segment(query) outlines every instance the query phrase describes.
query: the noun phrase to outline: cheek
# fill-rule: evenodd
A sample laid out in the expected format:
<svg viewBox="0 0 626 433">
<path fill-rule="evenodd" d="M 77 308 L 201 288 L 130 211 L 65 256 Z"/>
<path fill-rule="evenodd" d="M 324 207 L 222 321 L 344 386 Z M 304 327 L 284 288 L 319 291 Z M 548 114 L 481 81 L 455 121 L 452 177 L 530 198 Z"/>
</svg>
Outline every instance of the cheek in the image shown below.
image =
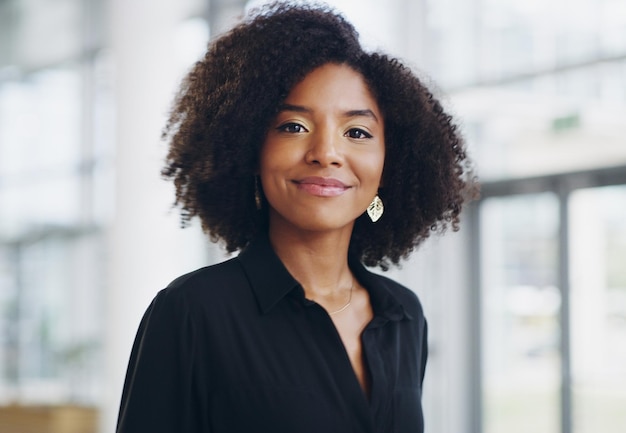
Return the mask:
<svg viewBox="0 0 626 433">
<path fill-rule="evenodd" d="M 269 201 L 279 191 L 283 190 L 285 186 L 284 183 L 285 179 L 289 177 L 289 168 L 293 165 L 291 153 L 286 150 L 284 146 L 268 143 L 261 150 L 259 162 L 259 174 L 263 190 Z"/>
<path fill-rule="evenodd" d="M 259 160 L 259 168 L 262 175 L 263 172 L 270 173 L 284 170 L 297 162 L 299 156 L 297 146 L 291 146 L 287 143 L 278 143 L 271 141 L 267 141 L 261 148 Z"/>
<path fill-rule="evenodd" d="M 278 153 L 275 145 L 274 147 L 271 143 L 267 144 L 266 142 L 263 146 L 260 153 L 259 164 L 259 174 L 262 179 L 267 179 L 271 174 L 275 172 L 279 169 L 280 159 L 278 156 Z"/>
<path fill-rule="evenodd" d="M 371 173 L 370 178 L 376 183 L 376 187 L 381 186 L 385 163 L 385 155 L 384 150 L 371 159 L 370 172 Z"/>
</svg>

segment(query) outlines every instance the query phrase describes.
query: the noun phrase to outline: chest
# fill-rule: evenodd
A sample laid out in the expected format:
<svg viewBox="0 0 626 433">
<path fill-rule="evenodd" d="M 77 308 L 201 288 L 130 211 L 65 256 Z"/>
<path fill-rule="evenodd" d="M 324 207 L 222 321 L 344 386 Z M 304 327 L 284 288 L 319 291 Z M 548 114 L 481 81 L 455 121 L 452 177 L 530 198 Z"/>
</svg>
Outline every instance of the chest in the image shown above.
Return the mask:
<svg viewBox="0 0 626 433">
<path fill-rule="evenodd" d="M 417 328 L 408 322 L 390 322 L 372 328 L 370 321 L 358 325 L 353 322 L 335 321 L 319 306 L 312 306 L 293 314 L 278 314 L 278 310 L 263 316 L 251 327 L 230 323 L 210 335 L 211 344 L 210 359 L 206 363 L 209 394 L 206 399 L 211 407 L 210 414 L 221 414 L 210 423 L 224 423 L 222 428 L 214 431 L 282 431 L 275 426 L 285 426 L 285 432 L 334 432 L 421 431 L 420 380 L 420 358 Z M 408 430 L 391 428 L 394 424 L 416 427 Z M 369 390 L 370 398 L 366 398 L 363 389 Z M 228 415 L 232 408 L 237 408 L 237 413 Z"/>
<path fill-rule="evenodd" d="M 362 335 L 364 330 L 373 317 L 372 311 L 369 307 L 358 310 L 351 311 L 343 316 L 331 318 L 343 345 L 355 375 L 363 391 L 369 398 L 370 392 L 370 375 L 363 349 Z"/>
</svg>

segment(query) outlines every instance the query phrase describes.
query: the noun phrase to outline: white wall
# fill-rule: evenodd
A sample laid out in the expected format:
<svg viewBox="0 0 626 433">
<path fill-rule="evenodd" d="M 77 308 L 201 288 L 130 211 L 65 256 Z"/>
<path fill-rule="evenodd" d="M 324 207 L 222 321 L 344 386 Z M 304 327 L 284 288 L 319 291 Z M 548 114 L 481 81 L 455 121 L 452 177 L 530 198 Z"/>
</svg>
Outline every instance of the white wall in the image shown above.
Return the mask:
<svg viewBox="0 0 626 433">
<path fill-rule="evenodd" d="M 160 178 L 160 170 L 165 157 L 166 145 L 159 139 L 173 95 L 186 68 L 191 64 L 189 58 L 181 59 L 181 52 L 189 52 L 189 34 L 193 29 L 186 20 L 203 12 L 197 1 L 184 1 L 112 0 L 109 5 L 109 40 L 115 68 L 116 154 L 115 217 L 110 236 L 105 329 L 105 352 L 106 356 L 105 399 L 102 420 L 102 432 L 113 432 L 115 425 L 126 367 L 133 339 L 142 314 L 155 294 L 177 276 L 207 263 L 206 240 L 197 227 L 181 230 L 177 211 L 171 209 L 174 193 L 173 188 Z"/>
</svg>

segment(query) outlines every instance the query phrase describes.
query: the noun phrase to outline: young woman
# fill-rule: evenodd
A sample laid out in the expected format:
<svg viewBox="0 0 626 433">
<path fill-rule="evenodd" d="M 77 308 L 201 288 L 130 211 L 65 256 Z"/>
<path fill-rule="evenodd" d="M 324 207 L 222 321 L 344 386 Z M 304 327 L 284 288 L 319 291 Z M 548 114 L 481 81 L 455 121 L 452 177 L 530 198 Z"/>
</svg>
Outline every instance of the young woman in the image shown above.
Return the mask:
<svg viewBox="0 0 626 433">
<path fill-rule="evenodd" d="M 467 162 L 463 145 L 449 116 L 416 77 L 397 60 L 363 50 L 353 27 L 338 14 L 320 7 L 275 4 L 258 11 L 211 44 L 204 58 L 195 65 L 183 84 L 164 134 L 171 144 L 164 175 L 174 181 L 184 221 L 199 216 L 205 231 L 231 251 L 241 251 L 237 258 L 184 275 L 159 292 L 143 317 L 130 360 L 118 423 L 118 433 L 203 432 L 312 432 L 422 432 L 421 390 L 427 355 L 426 324 L 420 303 L 412 291 L 387 278 L 367 270 L 364 265 L 386 268 L 405 257 L 432 232 L 457 226 L 464 196 L 474 185 L 464 168 Z"/>
</svg>

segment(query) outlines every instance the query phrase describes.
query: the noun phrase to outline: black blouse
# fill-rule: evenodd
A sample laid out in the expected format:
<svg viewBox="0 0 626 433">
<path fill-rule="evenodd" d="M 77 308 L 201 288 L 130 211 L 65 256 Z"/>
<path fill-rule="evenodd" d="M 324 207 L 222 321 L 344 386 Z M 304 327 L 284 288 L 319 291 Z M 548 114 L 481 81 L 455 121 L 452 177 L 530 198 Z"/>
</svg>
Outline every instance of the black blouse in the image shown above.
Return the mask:
<svg viewBox="0 0 626 433">
<path fill-rule="evenodd" d="M 388 278 L 369 272 L 358 261 L 350 260 L 349 264 L 358 281 L 369 291 L 374 316 L 361 335 L 365 363 L 370 374 L 370 399 L 363 392 L 335 326 L 326 311 L 318 304 L 305 298 L 303 289 L 288 272 L 265 237 L 255 241 L 237 257 L 220 264 L 200 269 L 177 279 L 155 297 L 142 319 L 130 358 L 118 421 L 117 433 L 237 433 L 263 432 L 282 433 L 345 433 L 349 432 L 406 433 L 423 433 L 421 390 L 427 354 L 425 321 L 420 303 L 414 293 Z"/>
</svg>

